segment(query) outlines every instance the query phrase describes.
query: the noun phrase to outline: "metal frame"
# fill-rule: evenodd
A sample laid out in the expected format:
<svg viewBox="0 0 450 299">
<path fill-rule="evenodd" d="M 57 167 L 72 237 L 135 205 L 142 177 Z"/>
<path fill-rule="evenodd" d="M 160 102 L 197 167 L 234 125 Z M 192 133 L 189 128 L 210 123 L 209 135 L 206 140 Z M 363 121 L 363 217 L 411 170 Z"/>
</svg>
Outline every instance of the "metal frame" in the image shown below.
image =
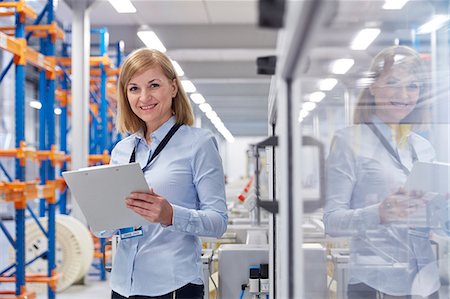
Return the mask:
<svg viewBox="0 0 450 299">
<path fill-rule="evenodd" d="M 40 100 L 43 105 L 39 115 L 40 128 L 39 137 L 39 151 L 49 151 L 55 142 L 53 109 L 55 97 L 55 75 L 54 60 L 56 35 L 50 33 L 51 28 L 55 29 L 53 1 L 49 0 L 37 18 L 33 10 L 26 5 L 23 0 L 16 0 L 12 2 L 1 2 L 2 7 L 16 8 L 15 17 L 15 31 L 14 38 L 3 37 L 6 41 L 6 50 L 10 51 L 16 55 L 1 72 L 0 82 L 5 77 L 12 64 L 15 63 L 15 144 L 17 152 L 24 148 L 25 132 L 25 66 L 27 62 L 33 64 L 41 69 L 39 79 Z M 0 272 L 4 273 L 15 267 L 14 279 L 16 288 L 15 296 L 27 296 L 31 294 L 26 291 L 26 266 L 39 258 L 26 262 L 25 257 L 25 209 L 28 209 L 48 239 L 48 251 L 46 252 L 48 263 L 47 284 L 48 282 L 48 298 L 55 298 L 55 293 L 51 283 L 56 275 L 55 270 L 55 195 L 40 200 L 40 216 L 44 216 L 48 210 L 48 231 L 46 232 L 30 208 L 25 202 L 28 198 L 23 197 L 20 202 L 15 201 L 15 210 L 16 240 L 14 241 L 2 223 L 1 228 L 16 251 L 16 263 Z M 42 185 L 55 181 L 55 172 L 54 167 L 49 161 L 49 156 L 43 162 L 43 166 L 40 172 Z M 33 35 L 33 30 L 48 30 L 46 36 L 40 39 L 40 53 L 27 47 L 27 40 Z M 25 159 L 21 158 L 16 153 L 15 164 L 15 179 L 25 182 Z M 32 26 L 27 26 L 31 31 L 25 36 L 26 28 L 25 24 L 27 16 L 36 18 Z M 47 25 L 38 25 L 46 14 L 47 16 Z M 2 165 L 5 174 L 10 181 L 11 178 Z M 14 50 L 14 44 L 18 45 L 18 49 Z"/>
</svg>

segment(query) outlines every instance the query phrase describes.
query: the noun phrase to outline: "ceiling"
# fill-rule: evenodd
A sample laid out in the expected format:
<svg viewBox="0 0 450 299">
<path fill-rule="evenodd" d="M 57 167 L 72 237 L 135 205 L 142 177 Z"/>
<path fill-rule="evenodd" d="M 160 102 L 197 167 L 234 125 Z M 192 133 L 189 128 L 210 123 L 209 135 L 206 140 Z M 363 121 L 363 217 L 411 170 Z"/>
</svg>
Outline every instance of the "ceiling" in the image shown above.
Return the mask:
<svg viewBox="0 0 450 299">
<path fill-rule="evenodd" d="M 415 34 L 419 28 L 437 14 L 447 15 L 449 10 L 448 1 L 411 0 L 404 5 L 402 9 L 394 10 L 383 9 L 384 0 L 375 1 L 371 0 L 320 0 L 316 1 L 292 1 L 302 7 L 293 10 L 294 5 L 287 10 L 286 20 L 288 29 L 282 39 L 289 41 L 289 49 L 280 48 L 278 53 L 278 63 L 282 71 L 293 69 L 291 60 L 282 57 L 288 57 L 292 53 L 301 53 L 297 63 L 295 77 L 300 78 L 302 98 L 295 99 L 302 102 L 307 102 L 311 93 L 319 91 L 319 80 L 327 78 L 336 78 L 338 83 L 332 90 L 324 91 L 325 96 L 309 116 L 304 119 L 303 123 L 318 128 L 311 115 L 319 115 L 319 119 L 331 124 L 336 119 L 344 125 L 349 115 L 346 105 L 346 100 L 350 100 L 350 104 L 355 103 L 362 87 L 367 86 L 368 70 L 372 59 L 381 49 L 398 44 L 414 47 L 423 57 L 430 68 L 431 41 L 430 34 Z M 366 50 L 352 50 L 350 46 L 357 33 L 364 28 L 379 28 L 381 32 Z M 349 58 L 354 59 L 354 65 L 344 74 L 335 74 L 331 72 L 331 65 L 336 59 Z M 316 12 L 310 8 L 314 5 L 319 6 Z M 366 79 L 363 86 L 361 79 Z M 315 13 L 310 17 L 311 10 Z M 445 36 L 446 45 L 449 42 Z M 447 36 L 448 32 L 442 32 Z M 444 23 L 443 29 L 447 28 Z"/>
<path fill-rule="evenodd" d="M 131 0 L 138 12 L 131 14 L 118 14 L 107 0 L 97 0 L 91 5 L 90 12 L 91 27 L 107 27 L 110 37 L 110 57 L 115 56 L 114 46 L 120 39 L 124 41 L 126 53 L 144 46 L 136 34 L 140 26 L 147 25 L 153 29 L 167 49 L 167 54 L 181 65 L 186 77 L 192 81 L 197 89 L 216 112 L 233 136 L 266 136 L 268 131 L 267 126 L 267 108 L 270 80 L 270 76 L 257 74 L 256 57 L 274 55 L 278 31 L 258 28 L 257 0 Z M 66 2 L 59 2 L 56 13 L 58 19 L 70 24 L 71 11 Z M 203 125 L 210 126 L 209 120 L 204 115 L 202 121 Z M 196 108 L 197 115 L 203 115 L 200 110 Z"/>
<path fill-rule="evenodd" d="M 278 30 L 258 28 L 258 0 L 131 0 L 138 11 L 133 14 L 118 14 L 107 0 L 84 0 L 91 3 L 90 14 L 91 28 L 106 27 L 110 35 L 110 56 L 114 61 L 116 43 L 123 39 L 126 53 L 144 46 L 136 34 L 140 26 L 147 25 L 155 31 L 167 49 L 168 55 L 179 63 L 185 72 L 185 77 L 191 80 L 216 112 L 233 136 L 266 136 L 268 131 L 268 99 L 271 76 L 257 74 L 256 57 L 278 54 L 279 66 L 285 54 L 283 48 L 276 50 Z M 330 106 L 343 106 L 343 87 L 357 87 L 358 80 L 366 75 L 372 57 L 381 49 L 397 43 L 414 46 L 422 53 L 430 53 L 430 35 L 414 36 L 410 33 L 439 12 L 448 13 L 448 2 L 439 0 L 410 0 L 401 10 L 386 10 L 382 8 L 384 0 L 314 0 L 298 1 L 287 1 L 285 21 L 287 30 L 283 30 L 283 38 L 291 43 L 297 42 L 289 35 L 289 31 L 305 31 L 308 38 L 300 59 L 300 75 L 304 80 L 302 93 L 306 95 L 318 90 L 317 83 L 320 78 L 335 77 L 340 83 L 333 90 L 328 92 L 318 108 Z M 366 51 L 350 50 L 350 43 L 358 31 L 367 27 L 381 28 L 381 33 Z M 356 62 L 345 75 L 331 74 L 330 63 L 339 58 L 352 58 Z M 60 0 L 56 12 L 57 19 L 69 27 L 73 13 L 67 4 L 77 0 Z M 319 5 L 319 12 L 312 17 L 305 12 L 310 5 Z M 204 115 L 201 122 L 204 126 L 214 128 Z M 43 0 L 29 0 L 30 4 L 34 2 L 47 2 Z M 203 115 L 197 107 L 197 115 Z M 297 4 L 301 9 L 294 9 Z M 293 26 L 291 22 L 299 22 Z"/>
</svg>

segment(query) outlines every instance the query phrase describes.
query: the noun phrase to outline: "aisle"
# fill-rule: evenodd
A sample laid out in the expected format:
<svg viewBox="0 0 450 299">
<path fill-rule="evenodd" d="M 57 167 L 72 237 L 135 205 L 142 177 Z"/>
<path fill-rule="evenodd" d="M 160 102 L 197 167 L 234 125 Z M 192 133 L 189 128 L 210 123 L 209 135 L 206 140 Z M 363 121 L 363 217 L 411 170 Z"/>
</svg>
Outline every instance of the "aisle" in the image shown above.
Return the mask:
<svg viewBox="0 0 450 299">
<path fill-rule="evenodd" d="M 110 294 L 109 281 L 99 281 L 97 277 L 87 279 L 85 285 L 73 285 L 67 289 L 63 292 L 56 295 L 56 299 L 106 299 L 110 298 Z M 42 295 L 37 297 L 37 299 L 46 299 L 48 298 Z"/>
</svg>

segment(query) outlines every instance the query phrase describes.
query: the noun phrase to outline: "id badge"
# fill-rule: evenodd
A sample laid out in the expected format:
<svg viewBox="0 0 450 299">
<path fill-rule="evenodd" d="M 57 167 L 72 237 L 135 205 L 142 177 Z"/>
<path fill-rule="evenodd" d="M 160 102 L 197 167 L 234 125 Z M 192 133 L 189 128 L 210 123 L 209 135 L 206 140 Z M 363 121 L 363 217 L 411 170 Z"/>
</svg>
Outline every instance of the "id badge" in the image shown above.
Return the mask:
<svg viewBox="0 0 450 299">
<path fill-rule="evenodd" d="M 129 239 L 137 237 L 143 236 L 143 232 L 142 227 L 126 227 L 128 228 L 123 228 L 119 230 L 121 240 Z"/>
</svg>

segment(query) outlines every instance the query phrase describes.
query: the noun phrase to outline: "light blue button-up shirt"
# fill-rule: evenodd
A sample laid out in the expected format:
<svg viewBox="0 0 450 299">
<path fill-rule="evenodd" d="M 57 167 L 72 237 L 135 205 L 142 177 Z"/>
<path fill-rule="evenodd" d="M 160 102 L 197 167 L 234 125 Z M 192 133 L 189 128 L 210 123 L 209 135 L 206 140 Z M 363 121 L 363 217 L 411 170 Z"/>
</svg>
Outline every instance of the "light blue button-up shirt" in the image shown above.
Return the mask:
<svg viewBox="0 0 450 299">
<path fill-rule="evenodd" d="M 146 180 L 156 193 L 166 198 L 173 207 L 173 226 L 164 226 L 153 223 L 143 226 L 143 237 L 121 240 L 115 256 L 111 275 L 110 286 L 116 292 L 126 297 L 136 295 L 156 296 L 168 293 L 189 283 L 201 284 L 204 280 L 201 261 L 201 243 L 198 236 L 219 237 L 225 232 L 227 225 L 227 213 L 225 199 L 224 174 L 216 140 L 209 131 L 184 125 L 180 127 L 161 152 L 151 163 L 145 173 Z M 111 152 L 111 164 L 124 164 L 129 162 L 132 151 L 136 147 L 136 161 L 144 168 L 151 155 L 175 122 L 174 116 L 150 135 L 152 143 L 148 144 L 140 132 L 132 135 L 119 142 Z"/>
<path fill-rule="evenodd" d="M 384 199 L 404 185 L 407 175 L 402 169 L 400 164 L 391 156 L 367 125 L 356 125 L 336 132 L 327 162 L 327 198 L 324 210 L 324 221 L 326 233 L 332 236 L 351 236 L 349 269 L 350 283 L 364 283 L 384 293 L 397 296 L 413 294 L 425 296 L 431 294 L 439 288 L 439 275 L 434 254 L 430 243 L 428 229 L 417 228 L 413 221 L 410 225 L 407 218 L 400 224 L 380 224 L 379 205 Z M 430 143 L 417 134 L 413 133 L 408 137 L 408 146 L 403 153 L 399 153 L 403 165 L 410 169 L 412 165 L 412 154 L 408 149 L 413 148 L 419 161 L 432 161 L 435 157 L 435 153 Z M 390 127 L 374 118 L 375 125 L 387 140 L 391 140 Z"/>
</svg>

